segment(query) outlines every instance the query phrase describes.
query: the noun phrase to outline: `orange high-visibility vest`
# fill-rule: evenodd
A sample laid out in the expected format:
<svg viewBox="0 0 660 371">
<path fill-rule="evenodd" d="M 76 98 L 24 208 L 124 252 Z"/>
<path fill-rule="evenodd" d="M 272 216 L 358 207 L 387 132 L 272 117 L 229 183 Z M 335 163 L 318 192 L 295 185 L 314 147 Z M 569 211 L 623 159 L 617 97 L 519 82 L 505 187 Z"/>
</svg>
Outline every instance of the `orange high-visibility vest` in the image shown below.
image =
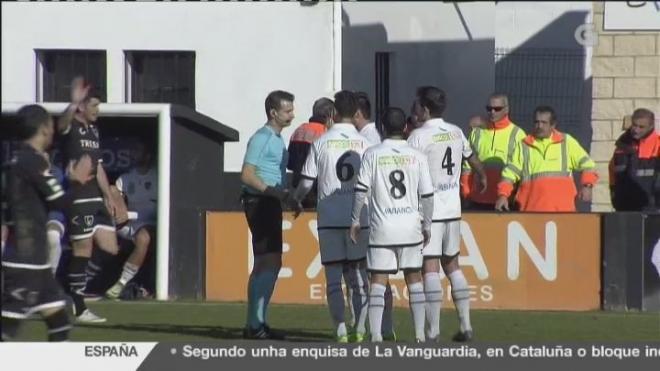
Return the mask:
<svg viewBox="0 0 660 371">
<path fill-rule="evenodd" d="M 582 171 L 581 184 L 586 185 L 592 185 L 597 182 L 598 176 L 595 171 L 595 163 L 575 139 L 569 135 L 554 130 L 550 138 L 540 139 L 530 135 L 526 137 L 515 150 L 512 160 L 502 171 L 502 179 L 498 186 L 498 196 L 510 197 L 516 183 L 520 182 L 516 198 L 520 211 L 553 212 L 575 212 L 575 199 L 577 192 L 571 171 Z"/>
</svg>

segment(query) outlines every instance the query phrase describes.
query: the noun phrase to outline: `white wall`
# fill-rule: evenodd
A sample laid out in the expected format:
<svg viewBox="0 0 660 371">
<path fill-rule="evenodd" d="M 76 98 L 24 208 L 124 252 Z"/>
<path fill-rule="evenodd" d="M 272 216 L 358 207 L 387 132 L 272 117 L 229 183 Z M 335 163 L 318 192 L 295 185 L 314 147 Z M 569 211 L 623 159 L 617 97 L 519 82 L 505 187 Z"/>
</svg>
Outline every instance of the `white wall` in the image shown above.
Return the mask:
<svg viewBox="0 0 660 371">
<path fill-rule="evenodd" d="M 592 5 L 591 1 L 579 2 L 517 2 L 498 2 L 496 9 L 496 22 L 495 26 L 496 34 L 496 48 L 516 48 L 521 46 L 543 48 L 570 48 L 576 45 L 574 37 L 575 27 L 580 24 L 590 22 L 592 18 Z M 551 25 L 557 26 L 550 30 Z M 563 16 L 566 21 L 560 21 Z"/>
<path fill-rule="evenodd" d="M 293 3 L 12 3 L 2 2 L 2 102 L 31 102 L 36 98 L 35 49 L 107 49 L 108 103 L 124 102 L 124 50 L 190 50 L 196 52 L 196 110 L 240 131 L 240 142 L 225 146 L 225 167 L 227 171 L 239 171 L 249 136 L 265 122 L 264 99 L 269 92 L 276 89 L 288 90 L 296 95 L 296 125 L 307 120 L 314 100 L 320 96 L 332 94 L 333 63 L 332 54 L 332 3 L 306 7 Z M 285 141 L 293 130 L 284 131 Z"/>
<path fill-rule="evenodd" d="M 454 4 L 441 2 L 372 2 L 343 3 L 344 12 L 344 87 L 365 90 L 373 97 L 375 93 L 374 70 L 374 53 L 392 51 L 390 84 L 391 90 L 390 103 L 408 110 L 416 87 L 422 85 L 438 85 L 448 92 L 448 105 L 445 117 L 464 127 L 470 116 L 482 112 L 486 99 L 495 89 L 495 67 L 493 63 L 495 48 L 583 48 L 576 41 L 574 36 L 576 27 L 592 20 L 591 2 L 497 2 L 471 2 Z M 584 67 L 584 80 L 591 76 L 590 54 L 592 49 L 587 46 Z"/>
<path fill-rule="evenodd" d="M 268 92 L 275 89 L 289 90 L 296 95 L 296 125 L 307 120 L 314 100 L 320 96 L 331 96 L 333 92 L 333 61 L 332 4 L 322 3 L 312 6 L 284 3 L 2 3 L 2 102 L 33 101 L 36 95 L 35 48 L 107 49 L 108 102 L 124 102 L 124 50 L 196 50 L 196 110 L 240 131 L 241 142 L 225 146 L 225 164 L 227 171 L 239 171 L 247 139 L 265 120 L 263 101 Z M 391 104 L 408 110 L 416 87 L 425 84 L 438 85 L 448 92 L 447 119 L 464 126 L 469 116 L 482 112 L 485 100 L 494 89 L 495 68 L 492 62 L 494 47 L 570 47 L 575 45 L 573 25 L 591 18 L 591 2 L 510 2 L 488 3 L 472 2 L 455 4 L 439 2 L 347 2 L 342 4 L 344 14 L 343 39 L 343 88 L 365 90 L 374 99 L 374 52 L 393 51 L 391 69 Z M 590 58 L 586 58 L 585 78 L 590 76 Z M 283 132 L 286 140 L 294 128 L 292 128 Z M 548 25 L 561 28 L 549 30 Z"/>
<path fill-rule="evenodd" d="M 382 23 L 387 30 L 388 41 L 392 42 L 431 41 L 469 40 L 468 32 L 476 40 L 493 38 L 494 24 L 493 13 L 495 8 L 493 3 L 476 4 L 472 3 L 451 4 L 439 2 L 427 2 L 404 1 L 399 2 L 349 2 L 342 4 L 352 26 Z M 467 30 L 462 24 L 459 12 L 463 17 L 467 26 Z"/>
<path fill-rule="evenodd" d="M 344 12 L 343 40 L 344 44 L 343 83 L 345 88 L 367 91 L 374 102 L 375 95 L 374 58 L 375 52 L 392 52 L 390 69 L 390 105 L 398 106 L 408 111 L 414 97 L 416 87 L 423 85 L 435 85 L 444 89 L 448 96 L 448 107 L 444 116 L 448 120 L 465 127 L 470 116 L 481 111 L 487 96 L 493 91 L 494 77 L 493 53 L 495 32 L 494 3 L 461 3 L 456 5 L 442 2 L 395 2 L 389 3 L 349 2 L 343 4 Z"/>
</svg>

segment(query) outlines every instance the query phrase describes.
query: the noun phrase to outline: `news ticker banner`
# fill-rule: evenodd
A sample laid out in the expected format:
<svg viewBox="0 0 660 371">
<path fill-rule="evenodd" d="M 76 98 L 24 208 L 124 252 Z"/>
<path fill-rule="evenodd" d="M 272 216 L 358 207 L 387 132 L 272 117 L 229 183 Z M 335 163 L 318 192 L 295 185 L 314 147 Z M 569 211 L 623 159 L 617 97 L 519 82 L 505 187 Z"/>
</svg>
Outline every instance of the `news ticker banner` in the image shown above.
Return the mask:
<svg viewBox="0 0 660 371">
<path fill-rule="evenodd" d="M 476 213 L 463 215 L 461 223 L 461 252 L 459 262 L 470 286 L 472 307 L 480 309 L 566 310 L 595 310 L 600 308 L 601 229 L 599 214 L 496 214 Z M 244 214 L 240 212 L 208 212 L 206 220 L 206 300 L 245 301 L 249 274 L 253 263 L 251 236 Z M 289 213 L 285 213 L 283 224 L 283 264 L 272 301 L 278 303 L 325 304 L 325 278 L 320 259 L 316 213 L 306 212 L 296 219 Z M 408 295 L 403 274 L 390 277 L 396 306 L 408 306 Z M 451 307 L 451 293 L 447 279 L 441 273 L 445 296 L 445 306 Z"/>
<path fill-rule="evenodd" d="M 337 370 L 339 366 L 351 369 L 401 370 L 419 366 L 439 365 L 445 369 L 458 369 L 462 370 L 483 369 L 529 370 L 530 365 L 536 370 L 555 370 L 565 367 L 603 371 L 620 369 L 624 367 L 636 370 L 654 370 L 660 360 L 660 343 L 582 344 L 549 343 L 545 344 L 443 344 L 371 343 L 343 345 L 327 343 L 216 342 L 212 343 L 152 343 L 0 343 L 0 358 L 4 366 L 11 365 L 15 369 L 27 370 L 112 371 L 138 370 L 142 371 L 244 369 L 278 369 L 285 366 L 287 370 L 306 369 Z"/>
</svg>

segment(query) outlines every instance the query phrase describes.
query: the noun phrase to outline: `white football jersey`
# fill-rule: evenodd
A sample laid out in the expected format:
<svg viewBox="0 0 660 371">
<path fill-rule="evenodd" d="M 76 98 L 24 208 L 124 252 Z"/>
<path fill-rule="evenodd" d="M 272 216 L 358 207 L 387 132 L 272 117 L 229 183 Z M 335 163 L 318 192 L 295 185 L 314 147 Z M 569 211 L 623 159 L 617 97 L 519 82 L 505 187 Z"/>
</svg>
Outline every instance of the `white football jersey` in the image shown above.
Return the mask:
<svg viewBox="0 0 660 371">
<path fill-rule="evenodd" d="M 335 123 L 329 130 L 314 142 L 303 166 L 301 176 L 308 179 L 317 179 L 317 188 L 318 200 L 317 204 L 318 222 L 318 228 L 349 228 L 351 224 L 351 215 L 354 186 L 360 170 L 362 155 L 370 145 L 369 141 L 358 133 L 356 129 L 352 124 L 342 123 Z M 366 209 L 361 216 L 362 225 L 367 226 L 367 214 Z"/>
<path fill-rule="evenodd" d="M 380 144 L 381 142 L 381 138 L 380 134 L 377 129 L 376 125 L 372 122 L 365 125 L 359 132 L 361 135 L 368 139 L 371 144 L 373 145 Z"/>
<path fill-rule="evenodd" d="M 434 194 L 427 159 L 423 153 L 407 145 L 406 140 L 386 139 L 380 144 L 369 148 L 364 154 L 361 168 L 355 190 L 363 192 L 371 192 L 368 197 L 369 207 L 370 247 L 404 247 L 420 245 L 423 241 L 421 225 L 422 221 L 419 202 L 419 197 L 430 197 Z"/>
<path fill-rule="evenodd" d="M 463 158 L 466 159 L 472 155 L 472 150 L 465 136 L 460 128 L 439 118 L 426 121 L 420 128 L 413 131 L 408 139 L 409 145 L 421 151 L 427 156 L 434 188 L 434 206 L 433 221 L 439 221 L 461 218 L 460 179 Z"/>
<path fill-rule="evenodd" d="M 152 168 L 146 173 L 141 175 L 135 168 L 129 171 L 118 178 L 115 184 L 119 191 L 126 195 L 127 199 L 127 206 L 129 211 L 134 211 L 138 213 L 137 221 L 151 222 L 155 222 L 157 217 L 157 206 L 158 178 L 156 169 Z"/>
</svg>

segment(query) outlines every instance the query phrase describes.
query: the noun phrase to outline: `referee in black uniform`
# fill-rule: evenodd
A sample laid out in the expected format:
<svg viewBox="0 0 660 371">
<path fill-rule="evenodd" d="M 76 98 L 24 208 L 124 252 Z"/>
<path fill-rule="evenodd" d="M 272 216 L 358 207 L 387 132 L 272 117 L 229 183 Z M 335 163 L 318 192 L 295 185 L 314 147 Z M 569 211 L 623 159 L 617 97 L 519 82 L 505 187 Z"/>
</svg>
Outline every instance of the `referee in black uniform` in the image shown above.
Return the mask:
<svg viewBox="0 0 660 371">
<path fill-rule="evenodd" d="M 6 183 L 2 193 L 7 200 L 8 214 L 13 225 L 2 260 L 2 340 L 10 340 L 16 335 L 21 319 L 25 319 L 33 313 L 40 313 L 46 322 L 49 341 L 66 341 L 71 326 L 65 306 L 65 295 L 52 274 L 50 263 L 46 227 L 48 208 L 64 209 L 71 203 L 70 194 L 66 194 L 57 180 L 50 172 L 50 166 L 46 149 L 51 145 L 54 132 L 53 119 L 43 107 L 36 105 L 29 105 L 21 108 L 18 112 L 21 131 L 25 139 L 10 162 L 6 172 Z M 68 178 L 81 184 L 86 184 L 91 177 L 92 164 L 88 156 L 83 156 L 76 167 L 70 166 L 68 170 Z"/>
</svg>

